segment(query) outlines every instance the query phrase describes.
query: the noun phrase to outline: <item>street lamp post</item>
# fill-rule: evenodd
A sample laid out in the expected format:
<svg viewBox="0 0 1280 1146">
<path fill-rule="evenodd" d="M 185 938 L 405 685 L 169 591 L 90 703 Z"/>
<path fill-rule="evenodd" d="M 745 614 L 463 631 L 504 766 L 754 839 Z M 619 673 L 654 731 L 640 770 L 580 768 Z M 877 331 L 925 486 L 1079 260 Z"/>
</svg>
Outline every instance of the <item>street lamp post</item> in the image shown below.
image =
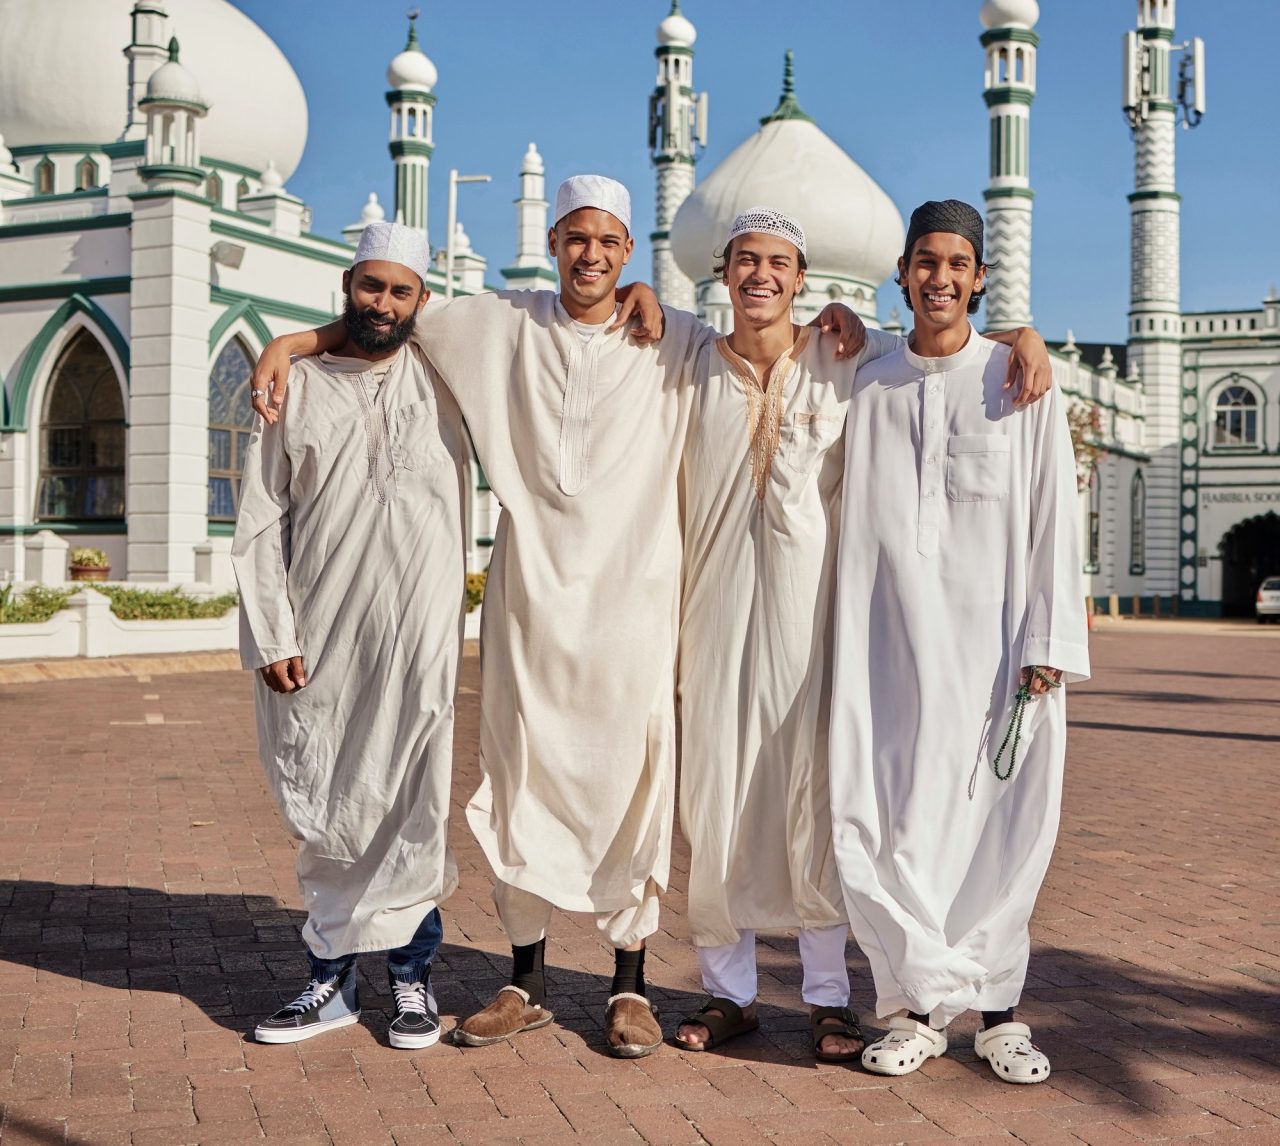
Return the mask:
<svg viewBox="0 0 1280 1146">
<path fill-rule="evenodd" d="M 457 186 L 461 183 L 487 183 L 491 181 L 491 175 L 459 175 L 457 169 L 451 169 L 449 175 L 447 233 L 445 279 L 445 299 L 452 298 L 454 293 L 454 272 L 455 238 L 457 219 Z"/>
</svg>

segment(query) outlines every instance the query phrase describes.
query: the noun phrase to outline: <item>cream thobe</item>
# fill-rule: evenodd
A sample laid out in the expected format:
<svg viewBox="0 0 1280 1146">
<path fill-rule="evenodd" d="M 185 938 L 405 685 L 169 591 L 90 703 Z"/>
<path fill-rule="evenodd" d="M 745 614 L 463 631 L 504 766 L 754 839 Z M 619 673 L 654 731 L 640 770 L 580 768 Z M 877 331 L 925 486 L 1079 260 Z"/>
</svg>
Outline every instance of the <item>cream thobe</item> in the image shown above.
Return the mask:
<svg viewBox="0 0 1280 1146">
<path fill-rule="evenodd" d="M 314 954 L 324 959 L 407 944 L 426 914 L 457 885 L 457 870 L 446 845 L 454 713 L 464 610 L 464 567 L 461 507 L 465 436 L 457 406 L 420 355 L 406 346 L 396 355 L 380 384 L 361 359 L 301 359 L 291 371 L 287 402 L 275 427 L 256 423 L 245 462 L 232 560 L 241 592 L 243 666 L 252 669 L 299 654 L 305 663 L 307 687 L 291 694 L 276 694 L 255 674 L 259 750 L 265 773 L 289 829 L 299 838 L 298 875 L 308 919 L 302 935 Z"/>
<path fill-rule="evenodd" d="M 751 369 L 720 340 L 699 354 L 682 474 L 685 544 L 680 659 L 682 736 L 680 813 L 690 847 L 689 924 L 696 945 L 719 946 L 737 942 L 740 930 L 830 927 L 847 919 L 832 849 L 827 756 L 830 695 L 830 629 L 843 471 L 842 432 L 857 365 L 897 349 L 902 340 L 874 329 L 857 360 L 835 361 L 835 337 L 819 338 L 806 329 L 771 373 L 784 372 L 780 441 L 760 493 L 754 481 L 748 416 Z"/>
<path fill-rule="evenodd" d="M 910 1008 L 940 1026 L 965 1009 L 1002 1010 L 1018 1003 L 1027 968 L 1029 919 L 1052 852 L 1058 822 L 1065 751 L 1065 688 L 1031 704 L 1013 779 L 997 780 L 992 764 L 1007 729 L 1023 665 L 1053 666 L 1075 681 L 1089 676 L 1075 469 L 1063 398 L 1056 388 L 1034 406 L 1017 410 L 1004 387 L 1008 350 L 971 332 L 964 349 L 948 358 L 924 359 L 905 349 L 865 367 L 857 377 L 847 420 L 845 493 L 839 562 L 830 768 L 836 854 L 854 933 L 874 972 L 879 1016 Z"/>
<path fill-rule="evenodd" d="M 680 565 L 677 471 L 688 418 L 688 364 L 704 329 L 692 315 L 667 309 L 665 337 L 656 345 L 638 349 L 624 332 L 597 333 L 584 343 L 552 292 L 508 292 L 426 305 L 418 330 L 423 348 L 461 404 L 480 464 L 502 508 L 494 540 L 482 619 L 481 785 L 467 808 L 468 820 L 499 880 L 565 909 L 604 913 L 635 907 L 667 885 L 675 782 L 674 674 Z"/>
</svg>

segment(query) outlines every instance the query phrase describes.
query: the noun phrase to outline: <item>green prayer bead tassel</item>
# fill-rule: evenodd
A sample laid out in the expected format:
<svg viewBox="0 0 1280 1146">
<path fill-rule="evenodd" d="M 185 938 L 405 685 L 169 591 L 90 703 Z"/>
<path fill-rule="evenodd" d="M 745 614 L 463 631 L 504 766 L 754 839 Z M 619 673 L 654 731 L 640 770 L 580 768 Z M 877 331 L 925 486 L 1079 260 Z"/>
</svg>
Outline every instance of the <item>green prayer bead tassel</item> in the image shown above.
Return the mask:
<svg viewBox="0 0 1280 1146">
<path fill-rule="evenodd" d="M 1012 775 L 1016 765 L 1017 751 L 1021 736 L 1021 730 L 1026 707 L 1031 698 L 1029 683 L 1021 686 L 1015 696 L 1013 712 L 1008 730 L 993 762 L 993 770 L 998 780 L 1007 781 Z M 1000 769 L 1000 763 L 1012 737 L 1012 744 L 1008 767 L 1003 774 Z"/>
</svg>

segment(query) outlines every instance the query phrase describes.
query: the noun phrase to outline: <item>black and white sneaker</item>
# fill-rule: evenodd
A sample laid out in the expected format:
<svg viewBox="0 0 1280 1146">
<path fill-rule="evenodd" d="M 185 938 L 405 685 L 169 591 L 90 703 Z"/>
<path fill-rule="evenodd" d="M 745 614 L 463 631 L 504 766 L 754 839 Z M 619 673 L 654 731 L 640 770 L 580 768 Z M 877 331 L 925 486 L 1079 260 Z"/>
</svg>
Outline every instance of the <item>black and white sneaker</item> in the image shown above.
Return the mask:
<svg viewBox="0 0 1280 1146">
<path fill-rule="evenodd" d="M 258 1042 L 277 1044 L 298 1042 L 335 1029 L 355 1024 L 361 1016 L 354 962 L 335 978 L 325 981 L 313 980 L 300 996 L 257 1026 L 253 1035 Z"/>
<path fill-rule="evenodd" d="M 440 1038 L 440 1026 L 435 999 L 430 986 L 430 963 L 406 973 L 396 974 L 388 969 L 388 977 L 392 993 L 395 1013 L 388 1031 L 390 1046 L 401 1049 L 422 1049 L 434 1045 Z"/>
</svg>

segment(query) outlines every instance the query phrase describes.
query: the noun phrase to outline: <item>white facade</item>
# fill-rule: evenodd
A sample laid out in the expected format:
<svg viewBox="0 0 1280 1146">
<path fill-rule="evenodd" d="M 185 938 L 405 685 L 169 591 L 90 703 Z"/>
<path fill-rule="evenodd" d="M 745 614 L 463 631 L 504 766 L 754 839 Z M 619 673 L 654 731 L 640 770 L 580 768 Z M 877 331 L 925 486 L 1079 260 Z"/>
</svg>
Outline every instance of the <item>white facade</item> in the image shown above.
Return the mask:
<svg viewBox="0 0 1280 1146">
<path fill-rule="evenodd" d="M 306 143 L 306 106 L 295 76 L 274 43 L 225 0 L 136 0 L 68 0 L 99 33 L 100 68 L 86 57 L 76 84 L 91 97 L 82 105 L 38 104 L 19 91 L 0 108 L 0 216 L 0 582 L 65 577 L 65 548 L 47 545 L 49 535 L 107 551 L 114 580 L 226 587 L 241 457 L 252 419 L 247 390 L 250 366 L 271 336 L 329 321 L 342 307 L 341 281 L 364 223 L 384 215 L 373 195 L 342 241 L 311 235 L 307 206 L 284 187 Z M 435 70 L 410 31 L 409 44 L 388 69 L 398 213 L 427 230 L 425 176 L 431 149 Z M 24 31 L 29 46 L 44 43 L 46 25 L 56 30 L 60 60 L 68 8 L 0 0 L 6 31 L 0 66 Z M 486 566 L 497 506 L 476 466 L 467 507 L 469 568 Z M 222 70 L 202 75 L 193 62 L 232 42 L 225 55 L 261 68 L 256 97 L 274 101 L 268 126 Z M 455 294 L 485 291 L 485 261 L 459 232 Z M 170 44 L 170 27 L 176 12 L 193 43 Z M 443 296 L 443 267 L 429 273 L 427 285 Z M 58 80 L 36 67 L 34 83 L 45 91 Z M 107 101 L 126 112 L 109 124 L 100 110 Z M 271 147 L 281 166 L 256 154 Z M 112 46 L 132 36 L 123 55 Z"/>
</svg>

